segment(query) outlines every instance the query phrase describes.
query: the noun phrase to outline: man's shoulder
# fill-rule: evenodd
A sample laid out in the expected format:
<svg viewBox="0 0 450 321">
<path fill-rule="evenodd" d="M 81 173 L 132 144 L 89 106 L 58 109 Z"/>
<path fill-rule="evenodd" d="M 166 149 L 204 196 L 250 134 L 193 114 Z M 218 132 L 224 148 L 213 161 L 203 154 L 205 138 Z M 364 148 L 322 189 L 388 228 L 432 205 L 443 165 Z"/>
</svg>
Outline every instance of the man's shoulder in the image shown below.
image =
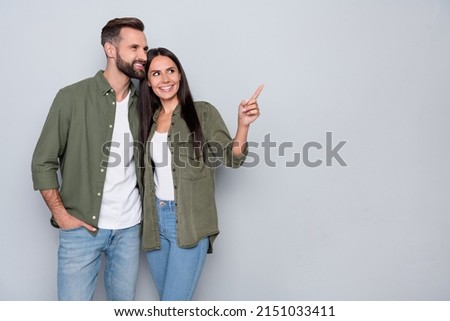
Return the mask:
<svg viewBox="0 0 450 321">
<path fill-rule="evenodd" d="M 77 93 L 81 91 L 85 91 L 92 88 L 96 87 L 96 80 L 98 77 L 98 73 L 94 76 L 88 77 L 66 86 L 61 88 L 60 91 L 62 93 Z"/>
</svg>

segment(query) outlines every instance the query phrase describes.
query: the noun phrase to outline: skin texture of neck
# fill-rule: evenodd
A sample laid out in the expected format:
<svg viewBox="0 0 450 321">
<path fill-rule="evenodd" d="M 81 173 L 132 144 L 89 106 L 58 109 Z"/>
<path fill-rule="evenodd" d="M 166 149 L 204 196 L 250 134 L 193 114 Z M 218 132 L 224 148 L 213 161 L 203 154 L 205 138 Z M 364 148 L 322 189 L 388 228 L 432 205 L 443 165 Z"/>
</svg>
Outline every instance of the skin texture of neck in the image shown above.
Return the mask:
<svg viewBox="0 0 450 321">
<path fill-rule="evenodd" d="M 104 76 L 112 87 L 116 94 L 116 100 L 119 102 L 123 100 L 127 96 L 129 89 L 130 82 L 130 78 L 124 74 L 111 64 L 108 64 L 104 72 Z"/>
<path fill-rule="evenodd" d="M 171 115 L 176 108 L 178 104 L 178 99 L 174 100 L 168 101 L 161 101 L 162 107 L 162 111 L 163 113 Z"/>
</svg>

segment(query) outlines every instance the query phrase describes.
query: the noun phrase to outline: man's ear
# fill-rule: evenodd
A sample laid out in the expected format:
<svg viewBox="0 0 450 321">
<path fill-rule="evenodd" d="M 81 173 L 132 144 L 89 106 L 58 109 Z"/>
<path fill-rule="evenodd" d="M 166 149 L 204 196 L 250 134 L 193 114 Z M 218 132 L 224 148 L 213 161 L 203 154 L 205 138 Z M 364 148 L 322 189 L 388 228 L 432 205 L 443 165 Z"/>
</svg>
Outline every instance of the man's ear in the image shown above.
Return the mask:
<svg viewBox="0 0 450 321">
<path fill-rule="evenodd" d="M 108 42 L 106 42 L 104 46 L 104 50 L 107 57 L 110 58 L 115 58 L 116 56 L 116 48 L 112 43 Z"/>
</svg>

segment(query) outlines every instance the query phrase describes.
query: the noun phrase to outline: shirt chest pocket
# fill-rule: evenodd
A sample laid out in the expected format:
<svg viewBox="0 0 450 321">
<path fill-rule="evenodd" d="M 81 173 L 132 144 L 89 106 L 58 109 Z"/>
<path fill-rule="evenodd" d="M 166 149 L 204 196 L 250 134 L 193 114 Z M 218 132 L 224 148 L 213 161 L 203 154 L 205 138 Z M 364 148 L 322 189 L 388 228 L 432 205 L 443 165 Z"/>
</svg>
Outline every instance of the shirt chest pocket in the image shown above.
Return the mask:
<svg viewBox="0 0 450 321">
<path fill-rule="evenodd" d="M 195 154 L 192 144 L 188 143 L 174 145 L 173 153 L 173 162 L 174 170 L 178 172 L 180 179 L 197 180 L 202 178 L 207 175 L 208 170 L 202 161 L 198 159 Z"/>
</svg>

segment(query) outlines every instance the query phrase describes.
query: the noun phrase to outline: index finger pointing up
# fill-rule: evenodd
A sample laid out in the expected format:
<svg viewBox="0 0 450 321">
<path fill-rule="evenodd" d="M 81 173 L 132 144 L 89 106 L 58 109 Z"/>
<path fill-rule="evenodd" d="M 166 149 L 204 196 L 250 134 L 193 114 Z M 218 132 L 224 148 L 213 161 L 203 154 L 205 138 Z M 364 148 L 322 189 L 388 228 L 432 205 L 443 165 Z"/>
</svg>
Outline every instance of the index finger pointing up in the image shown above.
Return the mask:
<svg viewBox="0 0 450 321">
<path fill-rule="evenodd" d="M 256 90 L 255 92 L 249 100 L 256 100 L 260 94 L 264 87 L 264 86 L 262 83 Z"/>
</svg>

